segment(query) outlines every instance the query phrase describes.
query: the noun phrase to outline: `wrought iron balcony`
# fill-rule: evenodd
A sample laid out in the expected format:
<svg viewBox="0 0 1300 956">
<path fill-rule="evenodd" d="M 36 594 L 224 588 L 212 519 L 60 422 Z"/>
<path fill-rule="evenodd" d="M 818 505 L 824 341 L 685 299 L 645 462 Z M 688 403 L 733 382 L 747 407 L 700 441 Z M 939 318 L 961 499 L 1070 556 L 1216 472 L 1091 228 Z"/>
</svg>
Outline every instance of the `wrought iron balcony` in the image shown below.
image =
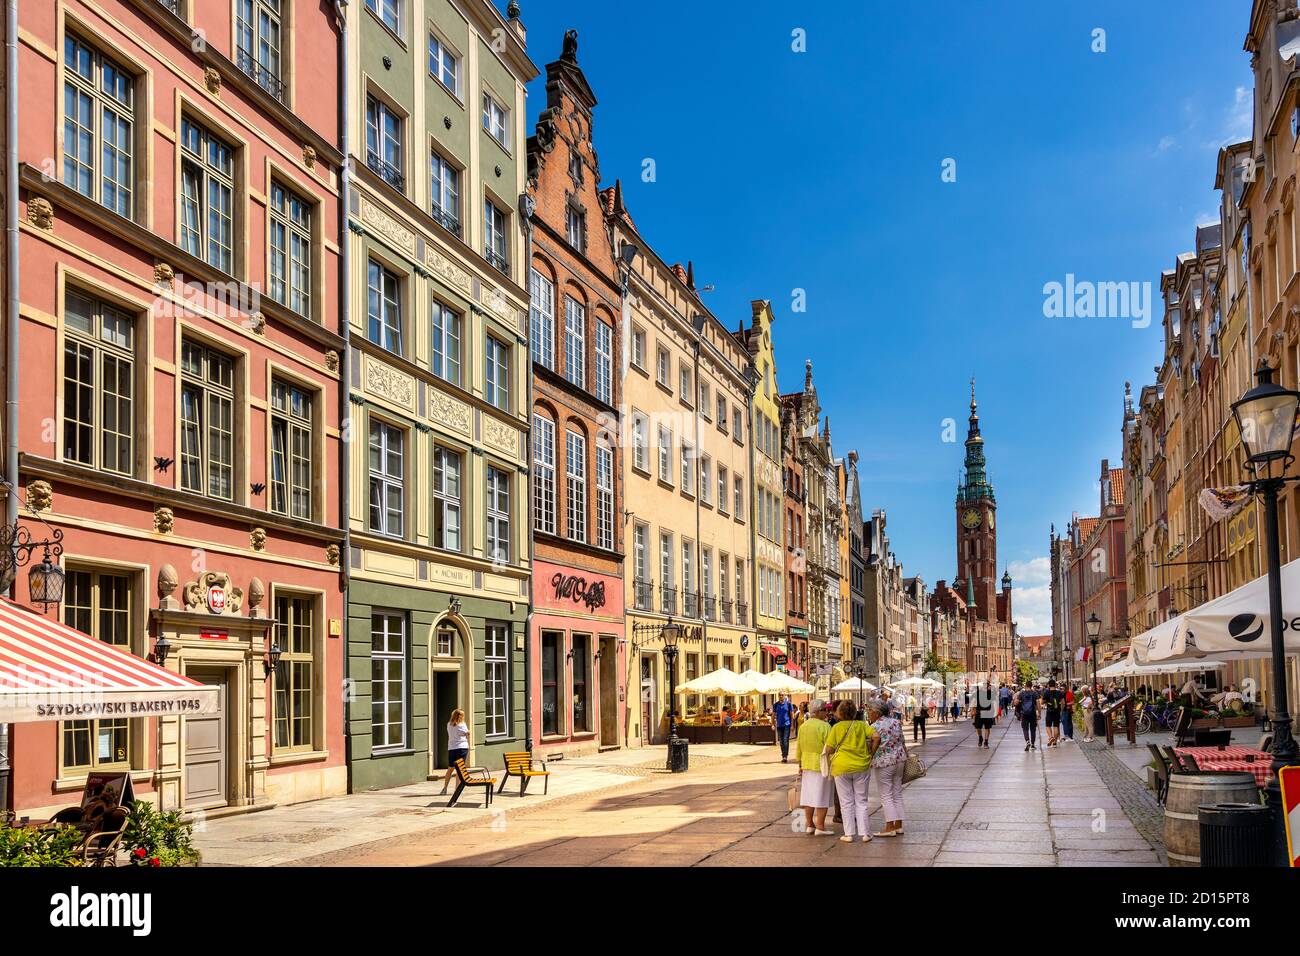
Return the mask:
<svg viewBox="0 0 1300 956">
<path fill-rule="evenodd" d="M 509 265 L 508 261 L 504 255 L 499 254 L 490 248 L 485 247 L 484 252 L 484 257 L 487 262 L 499 271 L 508 276 L 509 274 Z"/>
<path fill-rule="evenodd" d="M 395 189 L 404 192 L 405 188 L 405 182 L 404 175 L 400 169 L 383 160 L 374 151 L 367 151 L 367 166 Z"/>
<path fill-rule="evenodd" d="M 461 237 L 461 224 L 458 218 L 450 212 L 446 211 L 438 204 L 434 202 L 431 212 L 433 218 L 449 231 L 458 237 Z"/>
<path fill-rule="evenodd" d="M 157 0 L 158 3 L 163 6 L 176 16 L 181 16 L 180 5 L 180 0 Z"/>
<path fill-rule="evenodd" d="M 712 622 L 717 620 L 717 614 L 716 599 L 711 596 L 704 596 L 704 615 L 705 619 Z"/>
<path fill-rule="evenodd" d="M 653 595 L 654 587 L 653 582 L 634 581 L 634 602 L 636 610 L 649 611 L 653 611 Z"/>
<path fill-rule="evenodd" d="M 720 602 L 720 616 L 722 623 L 731 623 L 733 611 L 733 603 L 729 600 L 724 600 Z"/>
<path fill-rule="evenodd" d="M 699 598 L 698 594 L 688 592 L 683 593 L 683 616 L 687 618 L 697 618 L 699 615 Z"/>
<path fill-rule="evenodd" d="M 236 63 L 241 70 L 253 78 L 255 82 L 279 101 L 284 102 L 285 85 L 278 75 L 260 63 L 251 52 L 241 48 L 237 50 Z"/>
<path fill-rule="evenodd" d="M 664 587 L 661 589 L 660 608 L 660 612 L 671 616 L 677 614 L 677 589 L 670 587 Z"/>
<path fill-rule="evenodd" d="M 736 610 L 736 619 L 735 623 L 739 626 L 749 626 L 749 610 L 747 605 L 738 601 L 735 606 Z"/>
</svg>

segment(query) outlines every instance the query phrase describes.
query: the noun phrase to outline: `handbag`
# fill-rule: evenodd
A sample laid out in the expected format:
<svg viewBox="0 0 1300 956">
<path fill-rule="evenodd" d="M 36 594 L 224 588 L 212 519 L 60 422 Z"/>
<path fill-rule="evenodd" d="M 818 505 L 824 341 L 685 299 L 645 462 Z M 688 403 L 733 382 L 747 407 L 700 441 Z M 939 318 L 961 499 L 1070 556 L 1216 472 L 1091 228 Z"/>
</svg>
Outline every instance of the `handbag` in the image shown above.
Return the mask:
<svg viewBox="0 0 1300 956">
<path fill-rule="evenodd" d="M 926 776 L 927 770 L 918 755 L 912 754 L 908 754 L 904 766 L 902 776 L 902 783 L 906 784 L 916 779 Z"/>
<path fill-rule="evenodd" d="M 790 812 L 794 811 L 801 806 L 800 791 L 800 783 L 796 784 L 787 789 L 787 807 Z"/>
</svg>

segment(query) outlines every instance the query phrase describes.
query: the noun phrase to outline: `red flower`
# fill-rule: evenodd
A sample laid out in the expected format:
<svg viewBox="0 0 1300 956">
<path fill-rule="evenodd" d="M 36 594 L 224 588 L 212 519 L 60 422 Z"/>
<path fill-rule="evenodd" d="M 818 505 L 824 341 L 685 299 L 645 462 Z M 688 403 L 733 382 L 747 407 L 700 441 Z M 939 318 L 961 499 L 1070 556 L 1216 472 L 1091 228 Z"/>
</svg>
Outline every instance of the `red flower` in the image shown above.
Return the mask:
<svg viewBox="0 0 1300 956">
<path fill-rule="evenodd" d="M 149 859 L 149 865 L 153 867 L 160 867 L 161 864 L 159 858 L 155 856 Z"/>
<path fill-rule="evenodd" d="M 133 851 L 133 855 L 138 858 L 143 858 L 146 854 L 146 850 L 142 847 L 138 847 Z"/>
</svg>

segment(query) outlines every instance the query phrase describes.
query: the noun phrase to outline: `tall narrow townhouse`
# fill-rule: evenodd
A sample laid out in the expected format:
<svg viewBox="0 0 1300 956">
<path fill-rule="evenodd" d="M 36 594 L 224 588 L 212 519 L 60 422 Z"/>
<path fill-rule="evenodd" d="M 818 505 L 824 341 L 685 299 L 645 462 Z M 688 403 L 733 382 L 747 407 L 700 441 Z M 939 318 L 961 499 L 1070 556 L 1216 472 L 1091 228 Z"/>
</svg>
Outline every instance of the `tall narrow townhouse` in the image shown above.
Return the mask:
<svg viewBox="0 0 1300 956">
<path fill-rule="evenodd" d="M 627 447 L 623 465 L 629 562 L 625 576 L 627 641 L 630 649 L 629 697 L 636 699 L 628 740 L 634 745 L 650 745 L 666 738 L 670 693 L 660 628 L 670 619 L 684 626 L 677 653 L 677 684 L 723 666 L 741 672 L 759 662 L 751 607 L 750 464 L 750 405 L 755 382 L 748 354 L 736 337 L 705 308 L 694 285 L 693 268 L 666 264 L 635 229 L 618 183 L 603 193 L 615 247 L 628 267 L 622 319 L 629 344 L 625 392 Z M 737 704 L 735 699 L 681 697 L 678 713 Z"/>
<path fill-rule="evenodd" d="M 851 572 L 848 495 L 849 475 L 845 459 L 837 459 L 834 465 L 838 500 L 837 561 L 838 579 L 838 604 L 837 613 L 841 653 L 841 668 L 853 660 L 852 639 L 851 590 Z"/>
<path fill-rule="evenodd" d="M 349 509 L 348 730 L 352 789 L 357 791 L 421 781 L 448 765 L 446 724 L 454 709 L 464 710 L 471 733 L 469 763 L 496 764 L 504 751 L 522 749 L 528 739 L 526 700 L 526 625 L 530 594 L 528 438 L 530 369 L 527 345 L 525 84 L 539 73 L 526 54 L 524 27 L 485 0 L 356 0 L 348 4 L 347 134 L 354 181 L 349 198 Z"/>
<path fill-rule="evenodd" d="M 846 530 L 849 546 L 849 565 L 848 572 L 850 604 L 846 618 L 849 622 L 851 654 L 847 657 L 868 674 L 878 674 L 877 648 L 874 640 L 868 640 L 866 601 L 867 597 L 866 582 L 868 554 L 865 549 L 864 527 L 858 466 L 859 454 L 852 450 L 845 458 L 846 480 L 845 502 Z"/>
<path fill-rule="evenodd" d="M 576 31 L 565 35 L 560 58 L 546 65 L 546 103 L 529 143 L 529 190 L 534 199 L 530 266 L 532 390 L 532 501 L 534 612 L 529 635 L 532 745 L 545 755 L 585 753 L 620 746 L 627 729 L 622 552 L 622 456 L 619 407 L 623 392 L 620 281 L 599 189 L 600 172 L 592 135 L 595 96 L 578 64 Z"/>
<path fill-rule="evenodd" d="M 751 322 L 748 327 L 742 326 L 738 335 L 747 352 L 758 381 L 750 411 L 753 455 L 750 497 L 754 581 L 750 592 L 755 595 L 755 626 L 760 653 L 755 657 L 764 673 L 777 669 L 777 658 L 785 656 L 788 665 L 791 648 L 786 638 L 787 582 L 784 518 L 785 504 L 784 498 L 780 395 L 777 383 L 773 330 L 774 318 L 770 300 L 756 300 L 751 303 Z"/>
<path fill-rule="evenodd" d="M 782 401 L 780 410 L 781 450 L 784 480 L 783 487 L 784 516 L 783 520 L 787 643 L 789 655 L 786 671 L 803 679 L 809 664 L 808 602 L 806 574 L 806 495 L 802 462 L 798 453 L 798 433 L 794 404 Z"/>
<path fill-rule="evenodd" d="M 37 817 L 75 801 L 90 773 L 130 773 L 135 793 L 170 810 L 229 812 L 344 793 L 346 770 L 340 694 L 343 672 L 339 483 L 340 430 L 339 207 L 338 94 L 335 70 L 339 29 L 330 7 L 257 0 L 212 5 L 189 0 L 65 0 L 19 4 L 18 88 L 7 90 L 6 109 L 18 112 L 20 210 L 18 346 L 7 359 L 18 367 L 21 420 L 13 516 L 36 539 L 63 534 L 64 601 L 44 612 L 99 639 L 219 689 L 220 711 L 210 716 L 115 717 L 16 726 L 12 742 L 15 806 Z M 16 597 L 30 604 L 23 574 Z"/>
</svg>

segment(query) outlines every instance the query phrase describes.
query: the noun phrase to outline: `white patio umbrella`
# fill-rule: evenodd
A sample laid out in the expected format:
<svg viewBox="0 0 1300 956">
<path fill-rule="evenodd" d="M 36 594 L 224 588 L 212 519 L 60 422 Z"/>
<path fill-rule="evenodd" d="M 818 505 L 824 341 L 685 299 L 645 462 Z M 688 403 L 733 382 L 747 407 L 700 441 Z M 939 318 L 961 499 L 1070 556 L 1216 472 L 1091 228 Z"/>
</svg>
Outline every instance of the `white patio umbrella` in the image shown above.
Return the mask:
<svg viewBox="0 0 1300 956">
<path fill-rule="evenodd" d="M 775 671 L 764 675 L 769 693 L 778 694 L 783 693 L 790 695 L 799 694 L 810 695 L 816 692 L 815 686 L 783 672 Z"/>
<path fill-rule="evenodd" d="M 751 681 L 726 668 L 720 668 L 678 686 L 676 691 L 680 694 L 697 694 L 705 696 L 741 696 L 758 692 Z"/>
<path fill-rule="evenodd" d="M 831 690 L 837 692 L 850 692 L 873 691 L 877 689 L 877 687 L 861 678 L 849 678 L 833 686 Z"/>
<path fill-rule="evenodd" d="M 890 686 L 897 687 L 936 688 L 944 687 L 942 683 L 927 678 L 919 677 L 908 677 L 895 682 Z"/>
</svg>

